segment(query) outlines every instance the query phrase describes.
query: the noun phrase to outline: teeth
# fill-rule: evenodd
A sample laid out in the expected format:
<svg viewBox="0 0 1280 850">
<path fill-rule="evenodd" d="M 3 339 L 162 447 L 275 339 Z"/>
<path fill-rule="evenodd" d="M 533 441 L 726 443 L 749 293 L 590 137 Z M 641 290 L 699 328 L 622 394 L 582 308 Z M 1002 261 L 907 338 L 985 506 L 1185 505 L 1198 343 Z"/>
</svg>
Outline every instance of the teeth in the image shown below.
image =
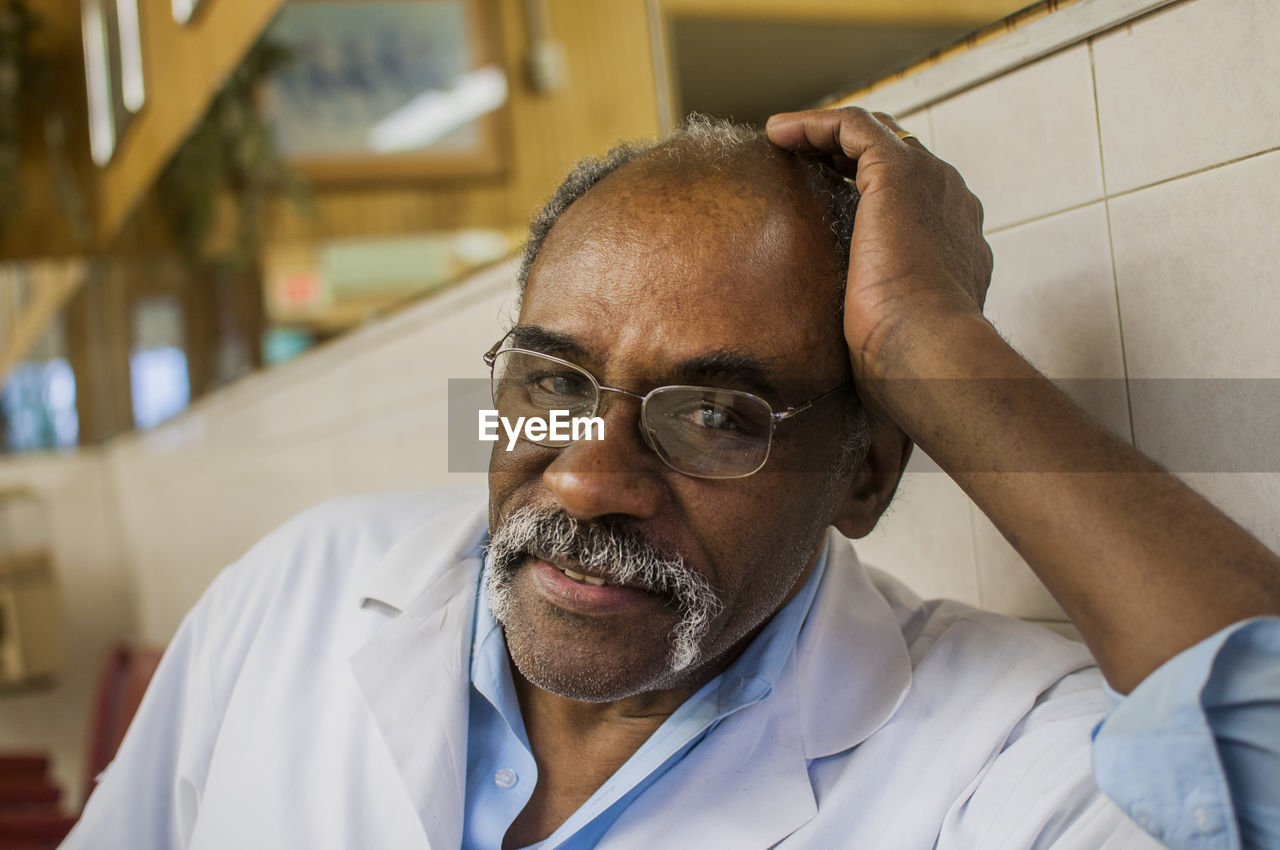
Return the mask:
<svg viewBox="0 0 1280 850">
<path fill-rule="evenodd" d="M 574 580 L 579 582 L 583 582 L 593 586 L 601 586 L 606 583 L 605 579 L 598 577 L 584 574 L 565 568 L 560 569 L 565 575 Z"/>
</svg>

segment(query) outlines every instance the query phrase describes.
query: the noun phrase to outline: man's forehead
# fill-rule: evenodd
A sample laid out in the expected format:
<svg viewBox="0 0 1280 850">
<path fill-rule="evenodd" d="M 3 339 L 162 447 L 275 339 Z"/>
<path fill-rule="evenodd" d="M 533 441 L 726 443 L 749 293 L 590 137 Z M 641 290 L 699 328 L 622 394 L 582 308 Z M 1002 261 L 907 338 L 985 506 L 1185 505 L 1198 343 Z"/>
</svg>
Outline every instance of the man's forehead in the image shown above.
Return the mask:
<svg viewBox="0 0 1280 850">
<path fill-rule="evenodd" d="M 695 361 L 708 374 L 717 363 L 747 372 L 750 359 L 770 383 L 780 374 L 814 370 L 815 359 L 838 348 L 839 325 L 832 297 L 831 240 L 801 194 L 777 184 L 787 173 L 777 169 L 766 176 L 752 170 L 646 168 L 633 163 L 612 173 L 566 210 L 548 234 L 531 271 L 519 322 L 562 334 L 579 347 L 582 361 L 629 371 L 646 370 L 645 378 L 680 374 L 685 361 Z"/>
<path fill-rule="evenodd" d="M 609 175 L 566 210 L 546 237 L 530 277 L 557 277 L 565 267 L 589 269 L 615 291 L 637 281 L 656 296 L 673 284 L 685 295 L 722 296 L 724 286 L 754 286 L 757 298 L 830 271 L 831 247 L 822 228 L 821 216 L 780 185 L 781 174 L 756 168 L 731 173 L 705 169 L 680 172 L 633 162 Z"/>
</svg>

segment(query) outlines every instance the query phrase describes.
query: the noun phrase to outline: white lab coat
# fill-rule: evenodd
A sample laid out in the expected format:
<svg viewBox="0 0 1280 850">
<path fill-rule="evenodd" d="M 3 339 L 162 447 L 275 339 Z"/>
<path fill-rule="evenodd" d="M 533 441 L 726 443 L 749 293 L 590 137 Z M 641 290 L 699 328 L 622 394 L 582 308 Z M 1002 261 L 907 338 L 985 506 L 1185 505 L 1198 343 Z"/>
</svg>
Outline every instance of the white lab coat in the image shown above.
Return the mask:
<svg viewBox="0 0 1280 850">
<path fill-rule="evenodd" d="M 471 631 L 485 520 L 482 494 L 455 491 L 349 498 L 314 508 L 272 534 L 218 578 L 177 632 L 119 754 L 64 847 L 76 850 L 252 850 L 402 850 L 458 848 L 463 818 Z M 629 808 L 598 845 L 610 848 L 829 848 L 983 850 L 1158 847 L 1097 792 L 1090 770 L 1090 731 L 1104 713 L 1099 677 L 1084 648 L 1037 628 L 950 602 L 923 604 L 891 579 L 865 570 L 841 539 L 790 661 L 766 700 L 730 716 Z"/>
</svg>

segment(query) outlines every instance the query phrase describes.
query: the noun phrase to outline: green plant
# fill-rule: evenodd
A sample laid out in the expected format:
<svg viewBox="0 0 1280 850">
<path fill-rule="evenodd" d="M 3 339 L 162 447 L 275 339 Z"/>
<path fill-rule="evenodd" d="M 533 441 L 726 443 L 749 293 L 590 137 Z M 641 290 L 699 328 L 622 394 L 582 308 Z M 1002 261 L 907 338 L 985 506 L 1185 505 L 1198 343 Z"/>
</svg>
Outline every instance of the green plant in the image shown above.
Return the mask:
<svg viewBox="0 0 1280 850">
<path fill-rule="evenodd" d="M 252 48 L 211 103 L 209 109 L 163 171 L 157 185 L 158 199 L 174 238 L 188 262 L 242 269 L 254 262 L 259 253 L 267 203 L 272 196 L 283 194 L 305 209 L 310 205 L 303 181 L 278 154 L 268 125 L 258 107 L 258 91 L 271 72 L 290 59 L 289 51 L 264 39 Z M 210 238 L 217 225 L 221 198 L 230 197 L 235 217 L 235 236 L 230 247 L 220 251 L 210 248 Z"/>
</svg>

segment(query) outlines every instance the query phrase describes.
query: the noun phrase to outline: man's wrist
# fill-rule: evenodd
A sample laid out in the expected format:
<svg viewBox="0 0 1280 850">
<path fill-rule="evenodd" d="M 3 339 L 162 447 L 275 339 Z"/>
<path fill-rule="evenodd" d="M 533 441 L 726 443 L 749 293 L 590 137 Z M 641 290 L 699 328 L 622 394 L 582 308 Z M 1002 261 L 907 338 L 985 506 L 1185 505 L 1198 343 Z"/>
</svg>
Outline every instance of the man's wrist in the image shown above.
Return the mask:
<svg viewBox="0 0 1280 850">
<path fill-rule="evenodd" d="M 975 311 L 948 311 L 934 310 L 901 320 L 874 350 L 865 350 L 855 357 L 853 366 L 865 399 L 897 419 L 904 394 L 917 395 L 910 387 L 921 380 L 966 379 L 1002 376 L 1008 369 L 986 355 L 999 350 L 1009 351 L 1008 346 L 985 317 Z"/>
</svg>

